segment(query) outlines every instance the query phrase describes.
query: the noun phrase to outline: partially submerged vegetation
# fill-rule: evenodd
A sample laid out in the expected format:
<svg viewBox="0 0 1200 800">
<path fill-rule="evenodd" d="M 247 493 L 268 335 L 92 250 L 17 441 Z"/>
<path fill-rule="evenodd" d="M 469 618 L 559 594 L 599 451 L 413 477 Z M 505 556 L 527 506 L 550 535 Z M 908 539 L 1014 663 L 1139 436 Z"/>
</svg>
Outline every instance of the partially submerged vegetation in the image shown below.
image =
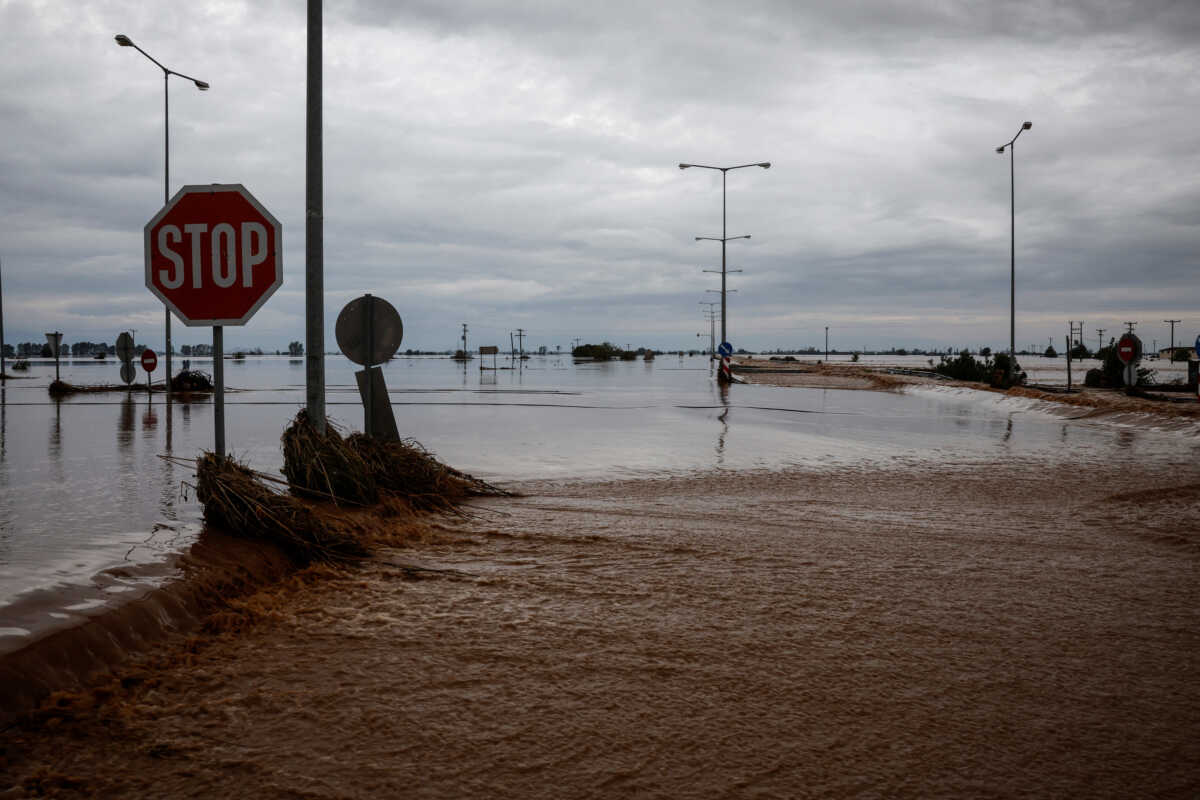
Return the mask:
<svg viewBox="0 0 1200 800">
<path fill-rule="evenodd" d="M 215 389 L 210 374 L 197 370 L 183 370 L 172 381 L 173 392 L 210 392 Z"/>
<path fill-rule="evenodd" d="M 985 356 L 977 359 L 966 349 L 953 358 L 943 355 L 939 363 L 933 367 L 934 371 L 942 375 L 959 380 L 988 383 L 994 386 L 1006 383 L 1009 372 L 1009 355 L 1004 353 L 997 354 L 993 357 Z M 1014 361 L 1012 373 L 1015 377 L 1012 383 L 1019 384 L 1025 380 L 1018 363 Z"/>
<path fill-rule="evenodd" d="M 233 460 L 207 454 L 199 461 L 197 494 L 204 506 L 205 519 L 234 535 L 274 542 L 303 564 L 313 561 L 341 562 L 366 556 L 381 536 L 382 517 L 424 511 L 456 512 L 456 505 L 469 497 L 509 495 L 506 491 L 444 464 L 414 440 L 384 442 L 358 434 L 344 436 L 329 422 L 320 433 L 302 409 L 282 436 L 285 482 L 262 475 Z M 278 490 L 268 484 L 281 483 Z"/>
</svg>

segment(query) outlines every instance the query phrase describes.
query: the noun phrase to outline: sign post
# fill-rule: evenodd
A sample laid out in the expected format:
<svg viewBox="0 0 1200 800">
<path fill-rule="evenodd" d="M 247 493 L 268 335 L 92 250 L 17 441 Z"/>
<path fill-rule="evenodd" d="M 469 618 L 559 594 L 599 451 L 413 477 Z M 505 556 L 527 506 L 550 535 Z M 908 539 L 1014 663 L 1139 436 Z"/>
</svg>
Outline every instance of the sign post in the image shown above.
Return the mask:
<svg viewBox="0 0 1200 800">
<path fill-rule="evenodd" d="M 213 328 L 215 451 L 220 458 L 225 456 L 224 415 L 223 326 L 244 325 L 279 287 L 283 278 L 282 233 L 281 225 L 242 184 L 185 185 L 146 225 L 144 231 L 146 287 L 188 326 Z M 167 375 L 168 390 L 172 379 Z"/>
<path fill-rule="evenodd" d="M 151 376 L 157 365 L 157 357 L 153 350 L 148 348 L 143 351 L 140 359 L 142 367 L 147 373 L 147 385 L 148 393 L 152 391 L 152 387 Z"/>
<path fill-rule="evenodd" d="M 718 353 L 721 359 L 718 374 L 718 381 L 721 383 L 732 383 L 732 376 L 730 366 L 730 358 L 733 351 L 733 347 L 729 342 L 725 341 L 718 348 Z"/>
<path fill-rule="evenodd" d="M 117 338 L 115 346 L 116 355 L 121 363 L 120 376 L 124 383 L 131 384 L 136 376 L 132 361 L 134 346 L 133 337 L 127 332 L 122 332 Z"/>
<path fill-rule="evenodd" d="M 393 356 L 403 339 L 403 324 L 398 312 L 386 300 L 367 294 L 349 302 L 340 312 L 335 325 L 335 336 L 341 351 L 353 362 L 363 365 L 364 369 L 355 373 L 364 408 L 364 432 L 367 436 L 396 441 L 399 437 L 381 368 L 372 365 L 384 363 Z"/>
<path fill-rule="evenodd" d="M 56 382 L 59 381 L 60 369 L 60 362 L 59 358 L 61 342 L 63 334 L 60 332 L 44 333 L 55 360 L 56 376 Z"/>
<path fill-rule="evenodd" d="M 1117 357 L 1125 366 L 1123 374 L 1123 380 L 1128 390 L 1137 385 L 1137 366 L 1142 355 L 1142 344 L 1140 338 L 1131 332 L 1127 332 L 1121 336 L 1117 343 Z"/>
</svg>

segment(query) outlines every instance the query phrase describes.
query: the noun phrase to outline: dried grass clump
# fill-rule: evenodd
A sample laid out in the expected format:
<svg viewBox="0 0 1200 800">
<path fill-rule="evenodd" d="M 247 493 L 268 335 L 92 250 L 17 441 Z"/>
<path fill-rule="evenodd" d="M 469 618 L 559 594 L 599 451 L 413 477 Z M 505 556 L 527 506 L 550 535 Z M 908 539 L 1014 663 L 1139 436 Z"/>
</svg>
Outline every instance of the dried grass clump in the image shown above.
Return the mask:
<svg viewBox="0 0 1200 800">
<path fill-rule="evenodd" d="M 367 556 L 372 535 L 362 525 L 348 519 L 324 512 L 311 504 L 295 497 L 273 491 L 249 468 L 230 459 L 206 452 L 197 463 L 197 496 L 203 505 L 205 520 L 233 535 L 274 542 L 299 563 L 307 564 L 315 561 L 339 563 Z"/>
<path fill-rule="evenodd" d="M 354 433 L 346 440 L 348 445 L 357 452 L 367 465 L 379 490 L 403 499 L 419 510 L 449 510 L 454 504 L 472 496 L 500 496 L 508 493 L 479 479 L 443 464 L 414 439 L 385 442 Z"/>
<path fill-rule="evenodd" d="M 346 501 L 369 505 L 389 497 L 399 498 L 418 510 L 451 510 L 456 503 L 470 496 L 501 496 L 509 493 L 472 476 L 445 465 L 414 440 L 386 442 L 355 433 L 345 438 L 327 421 L 325 434 L 318 433 L 303 409 L 283 435 L 284 473 L 295 489 L 325 496 L 336 501 Z"/>
<path fill-rule="evenodd" d="M 335 501 L 346 501 L 363 505 L 375 504 L 379 498 L 378 490 L 370 467 L 355 448 L 327 421 L 324 434 L 318 432 L 305 411 L 301 410 L 281 436 L 284 459 L 283 472 L 294 489 L 326 496 Z"/>
</svg>

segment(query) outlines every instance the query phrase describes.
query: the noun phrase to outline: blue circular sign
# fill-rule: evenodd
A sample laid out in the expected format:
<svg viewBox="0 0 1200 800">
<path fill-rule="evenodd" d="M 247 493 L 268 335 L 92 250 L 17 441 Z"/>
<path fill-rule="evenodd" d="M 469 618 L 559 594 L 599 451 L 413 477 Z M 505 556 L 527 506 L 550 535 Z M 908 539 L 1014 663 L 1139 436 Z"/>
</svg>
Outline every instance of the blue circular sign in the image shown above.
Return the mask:
<svg viewBox="0 0 1200 800">
<path fill-rule="evenodd" d="M 729 356 L 733 353 L 733 349 L 732 345 L 728 342 L 722 342 L 718 348 L 718 353 L 723 356 Z"/>
<path fill-rule="evenodd" d="M 1198 335 L 1195 344 L 1195 349 L 1198 356 L 1200 356 L 1200 335 Z"/>
</svg>

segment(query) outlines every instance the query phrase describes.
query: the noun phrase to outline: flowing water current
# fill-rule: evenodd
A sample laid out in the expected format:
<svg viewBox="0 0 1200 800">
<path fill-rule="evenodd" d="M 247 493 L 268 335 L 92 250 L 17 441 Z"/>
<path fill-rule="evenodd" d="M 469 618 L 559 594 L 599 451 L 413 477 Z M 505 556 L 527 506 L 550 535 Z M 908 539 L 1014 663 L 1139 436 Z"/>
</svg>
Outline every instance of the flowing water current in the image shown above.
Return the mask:
<svg viewBox="0 0 1200 800">
<path fill-rule="evenodd" d="M 501 357 L 496 370 L 434 357 L 398 357 L 383 369 L 399 427 L 451 465 L 495 483 L 678 476 L 724 470 L 765 470 L 986 463 L 1016 456 L 1086 469 L 1096 464 L 1189 464 L 1200 452 L 1194 429 L 1158 431 L 1134 422 L 1070 420 L 1035 402 L 966 390 L 922 389 L 901 393 L 739 386 L 729 393 L 717 390 L 705 357 L 663 356 L 652 362 L 578 362 L 551 354 L 515 364 Z M 27 379 L 10 380 L 0 395 L 0 610 L 0 650 L 13 648 L 42 624 L 69 621 L 73 615 L 176 574 L 171 557 L 186 550 L 202 527 L 188 466 L 159 456 L 191 459 L 212 445 L 213 421 L 211 400 L 174 401 L 144 391 L 78 394 L 53 402 L 47 392 L 54 364 L 35 361 Z M 281 466 L 279 435 L 304 401 L 304 361 L 282 356 L 226 361 L 226 426 L 230 452 L 257 469 L 276 474 Z M 328 413 L 349 429 L 361 427 L 362 411 L 348 361 L 327 357 Z M 77 385 L 115 383 L 119 365 L 111 361 L 65 360 L 62 379 Z M 211 362 L 195 358 L 193 368 L 211 369 Z"/>
</svg>

